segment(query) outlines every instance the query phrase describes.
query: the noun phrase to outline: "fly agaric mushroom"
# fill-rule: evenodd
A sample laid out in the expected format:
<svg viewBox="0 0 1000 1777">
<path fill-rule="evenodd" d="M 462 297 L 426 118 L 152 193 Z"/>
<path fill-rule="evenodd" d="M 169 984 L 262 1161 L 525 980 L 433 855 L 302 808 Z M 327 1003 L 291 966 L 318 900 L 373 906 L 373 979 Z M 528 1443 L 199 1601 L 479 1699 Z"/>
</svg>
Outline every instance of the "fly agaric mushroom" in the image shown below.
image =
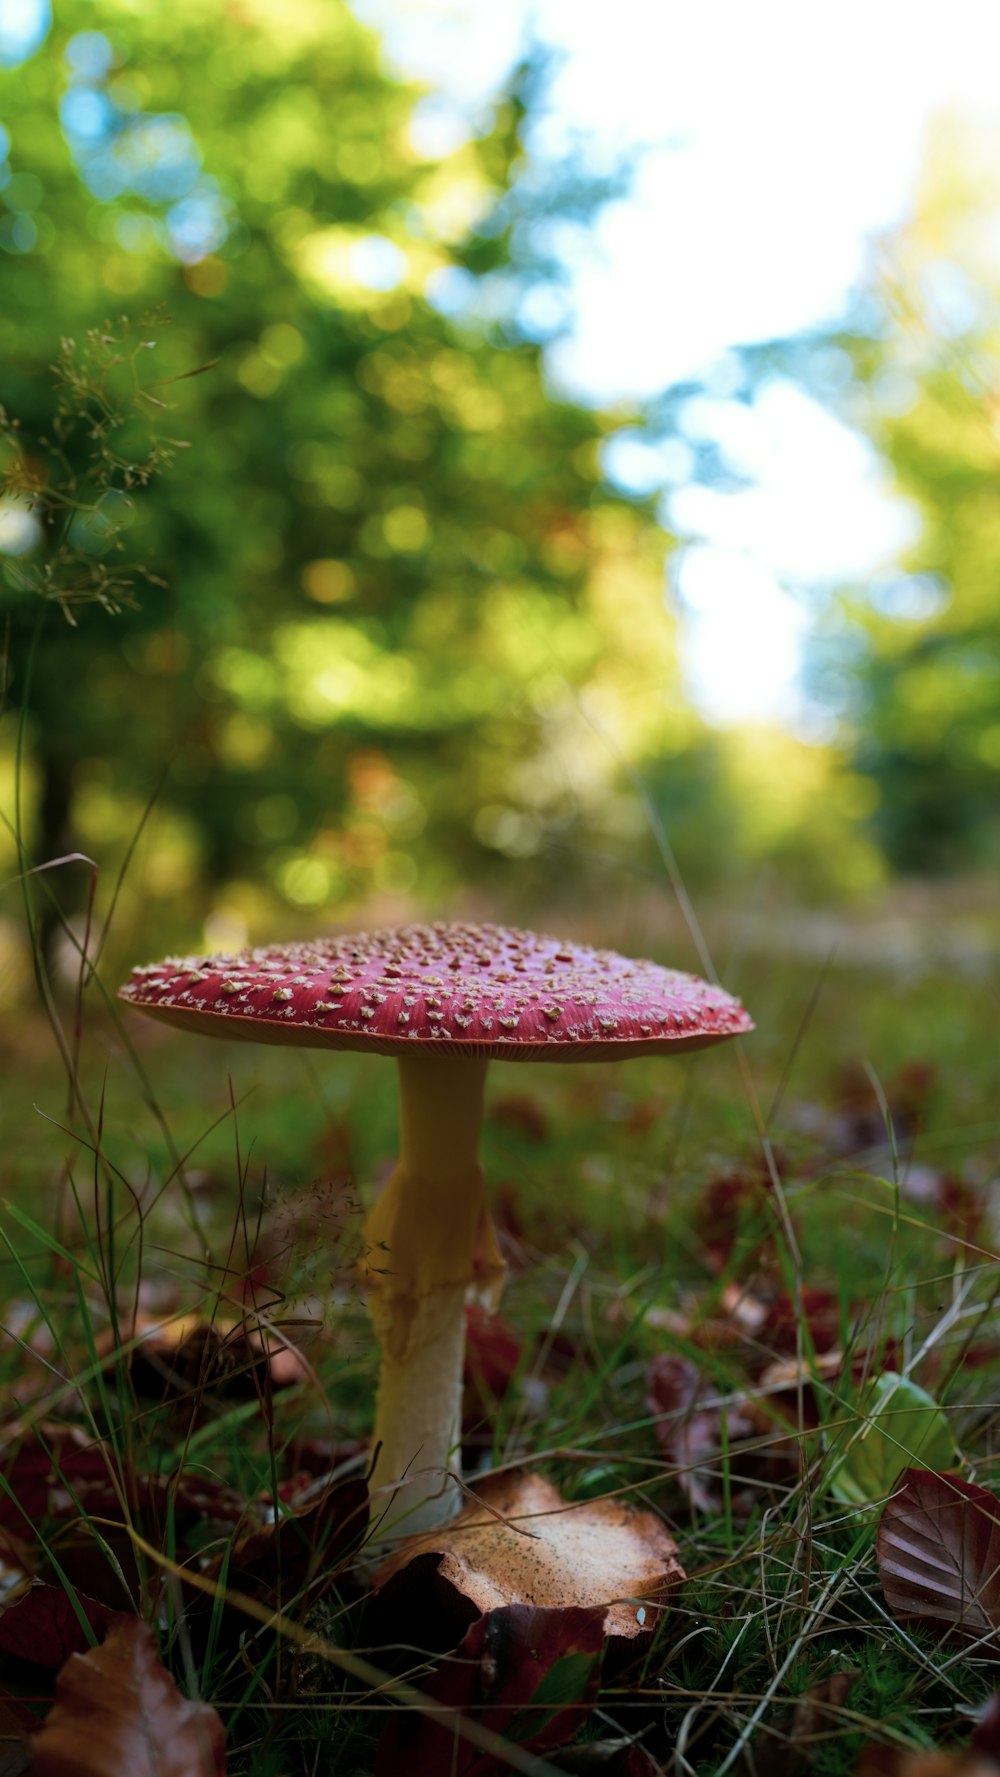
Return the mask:
<svg viewBox="0 0 1000 1777">
<path fill-rule="evenodd" d="M 448 1520 L 462 1503 L 457 1470 L 466 1299 L 472 1293 L 495 1303 L 505 1274 L 488 1210 L 478 1153 L 487 1065 L 491 1059 L 545 1062 L 609 1060 L 698 1049 L 753 1029 L 741 1004 L 716 986 L 658 965 L 493 925 L 436 923 L 205 958 L 176 958 L 136 970 L 120 997 L 177 1027 L 249 1041 L 369 1051 L 397 1058 L 401 1101 L 399 1160 L 366 1219 L 368 1306 L 383 1350 L 375 1424 L 373 1486 L 383 1490 L 406 1531 L 418 1532 Z"/>
</svg>

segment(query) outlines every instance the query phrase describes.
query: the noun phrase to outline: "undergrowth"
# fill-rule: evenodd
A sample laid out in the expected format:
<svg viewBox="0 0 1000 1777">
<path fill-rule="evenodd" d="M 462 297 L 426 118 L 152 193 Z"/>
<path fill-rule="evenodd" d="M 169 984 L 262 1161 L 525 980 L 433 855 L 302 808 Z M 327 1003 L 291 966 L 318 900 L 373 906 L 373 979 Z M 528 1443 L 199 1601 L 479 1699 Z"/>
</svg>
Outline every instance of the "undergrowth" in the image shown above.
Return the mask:
<svg viewBox="0 0 1000 1777">
<path fill-rule="evenodd" d="M 530 1464 L 576 1501 L 618 1496 L 656 1512 L 673 1530 L 688 1577 L 652 1634 L 607 1651 L 599 1697 L 579 1741 L 537 1769 L 625 1771 L 630 1746 L 645 1749 L 648 1770 L 683 1774 L 853 1772 L 860 1750 L 962 1745 L 995 1680 L 990 1653 L 897 1622 L 883 1595 L 875 1553 L 879 1500 L 837 1497 L 835 1479 L 863 1428 L 864 1389 L 888 1373 L 919 1385 L 943 1416 L 966 1476 L 994 1487 L 998 1361 L 994 1205 L 997 1147 L 990 1009 L 965 998 L 960 1022 L 951 1014 L 954 981 L 928 976 L 905 983 L 833 967 L 818 997 L 804 969 L 747 956 L 726 974 L 759 1024 L 742 1052 L 596 1068 L 494 1069 L 484 1157 L 510 1273 L 502 1329 L 480 1328 L 468 1390 L 467 1472 Z M 419 1600 L 381 1611 L 353 1554 L 363 1531 L 298 1517 L 324 1475 L 349 1488 L 365 1475 L 376 1357 L 354 1281 L 362 1199 L 394 1152 L 392 1069 L 375 1059 L 212 1044 L 122 1022 L 83 958 L 74 1032 L 46 1036 L 39 1012 L 5 1039 L 2 1394 L 6 1445 L 0 1492 L 7 1602 L 24 1594 L 25 1574 L 149 1621 L 182 1688 L 221 1711 L 233 1777 L 372 1771 L 386 1716 L 425 1682 L 450 1641 Z M 3 1690 L 43 1711 L 52 1675 L 7 1649 L 0 1657 Z M 275 1521 L 301 1540 L 276 1542 Z"/>
</svg>

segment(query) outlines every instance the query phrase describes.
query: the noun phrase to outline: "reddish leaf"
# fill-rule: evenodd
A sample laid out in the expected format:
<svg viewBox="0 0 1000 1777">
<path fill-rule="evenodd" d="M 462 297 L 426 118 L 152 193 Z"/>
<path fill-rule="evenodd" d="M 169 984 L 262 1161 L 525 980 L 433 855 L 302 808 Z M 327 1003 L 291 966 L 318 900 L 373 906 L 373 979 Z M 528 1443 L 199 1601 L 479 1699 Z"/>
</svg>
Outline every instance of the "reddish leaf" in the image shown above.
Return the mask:
<svg viewBox="0 0 1000 1777">
<path fill-rule="evenodd" d="M 935 1207 L 942 1220 L 946 1232 L 956 1246 L 993 1246 L 994 1235 L 989 1218 L 989 1201 L 986 1193 L 969 1183 L 959 1175 L 947 1172 L 941 1175 L 935 1202 Z"/>
<path fill-rule="evenodd" d="M 838 1084 L 838 1099 L 835 1111 L 825 1118 L 821 1131 L 828 1145 L 840 1154 L 846 1155 L 886 1144 L 888 1137 L 885 1113 L 879 1094 L 868 1070 L 859 1063 L 850 1063 L 842 1070 Z M 934 1064 L 910 1061 L 884 1087 L 885 1099 L 897 1143 L 907 1145 L 920 1127 L 936 1078 Z"/>
<path fill-rule="evenodd" d="M 437 1777 L 507 1777 L 510 1767 L 459 1737 L 457 1717 L 461 1716 L 539 1755 L 563 1743 L 578 1731 L 596 1696 L 604 1638 L 603 1611 L 578 1608 L 540 1609 L 525 1605 L 509 1605 L 482 1615 L 469 1629 L 459 1649 L 442 1662 L 425 1686 L 427 1697 L 450 1711 L 439 1720 L 404 1710 L 390 1717 L 379 1740 L 374 1777 Z"/>
<path fill-rule="evenodd" d="M 220 1556 L 205 1571 L 205 1577 L 253 1598 L 271 1610 L 290 1610 L 307 1591 L 309 1605 L 316 1603 L 319 1589 L 336 1580 L 366 1534 L 370 1514 L 367 1487 L 363 1480 L 351 1479 L 323 1489 L 302 1512 L 293 1512 L 235 1542 L 226 1565 Z M 200 1639 L 214 1610 L 214 1599 L 201 1590 L 189 1593 L 189 1622 L 196 1639 Z M 246 1617 L 236 1609 L 223 1615 L 224 1639 L 241 1634 L 248 1626 Z"/>
<path fill-rule="evenodd" d="M 52 1492 L 86 1480 L 106 1480 L 114 1460 L 112 1451 L 76 1426 L 44 1423 L 27 1432 L 18 1427 L 9 1427 L 4 1434 L 5 1450 L 0 1470 L 7 1484 L 0 1491 L 0 1524 L 8 1526 L 16 1533 L 23 1533 L 26 1522 L 36 1523 L 52 1515 Z"/>
<path fill-rule="evenodd" d="M 787 1290 L 781 1289 L 765 1305 L 765 1316 L 760 1335 L 761 1342 L 772 1351 L 781 1354 L 795 1352 L 798 1346 L 798 1330 L 800 1319 L 805 1321 L 813 1348 L 822 1355 L 836 1346 L 840 1335 L 840 1316 L 838 1300 L 832 1293 L 809 1286 L 803 1286 L 798 1302 Z"/>
<path fill-rule="evenodd" d="M 978 1638 L 1000 1628 L 1000 1504 L 987 1490 L 953 1476 L 926 1470 L 908 1469 L 896 1494 L 888 1501 L 879 1524 L 877 1548 L 880 1577 L 887 1602 L 898 1619 Z"/>
<path fill-rule="evenodd" d="M 57 1672 L 73 1652 L 85 1653 L 91 1645 L 64 1586 L 35 1582 L 23 1597 L 0 1612 L 0 1650 Z M 75 1593 L 77 1602 L 99 1640 L 107 1628 L 112 1614 L 105 1605 L 80 1593 Z"/>
<path fill-rule="evenodd" d="M 716 1273 L 725 1271 L 737 1241 L 745 1228 L 754 1227 L 755 1247 L 761 1245 L 771 1225 L 763 1214 L 773 1187 L 766 1169 L 758 1167 L 750 1171 L 721 1174 L 712 1180 L 701 1195 L 696 1215 L 696 1230 L 702 1241 L 709 1264 Z"/>
<path fill-rule="evenodd" d="M 756 1488 L 783 1483 L 798 1473 L 798 1457 L 793 1425 L 784 1421 L 779 1409 L 741 1394 L 723 1409 L 717 1389 L 695 1364 L 673 1353 L 659 1353 L 650 1362 L 647 1379 L 647 1408 L 655 1418 L 655 1433 L 663 1455 L 676 1472 L 674 1477 L 695 1509 L 714 1514 L 722 1508 L 726 1494 L 722 1469 L 723 1414 L 725 1410 L 725 1443 L 730 1447 L 743 1440 L 754 1439 L 754 1450 L 735 1453 L 730 1458 L 729 1503 L 734 1515 L 745 1516 L 753 1506 Z"/>
<path fill-rule="evenodd" d="M 526 1094 L 510 1094 L 496 1098 L 490 1103 L 487 1114 L 490 1122 L 513 1130 L 535 1144 L 543 1144 L 548 1137 L 549 1128 L 547 1115 L 537 1099 Z"/>
<path fill-rule="evenodd" d="M 853 1777 L 996 1777 L 1000 1768 L 991 1760 L 960 1751 L 908 1752 L 898 1748 L 872 1744 L 862 1748 Z"/>
<path fill-rule="evenodd" d="M 194 1470 L 168 1476 L 127 1475 L 117 1490 L 109 1477 L 80 1484 L 75 1491 L 81 1507 L 90 1516 L 122 1519 L 123 1499 L 133 1523 L 150 1541 L 160 1541 L 171 1518 L 178 1531 L 206 1521 L 237 1523 L 248 1513 L 247 1502 L 241 1494 L 209 1475 Z"/>
<path fill-rule="evenodd" d="M 971 1747 L 1000 1763 L 1000 1692 L 995 1692 L 980 1716 L 972 1733 L 970 1743 Z"/>
<path fill-rule="evenodd" d="M 293 1439 L 284 1454 L 284 1462 L 289 1478 L 303 1474 L 312 1478 L 329 1477 L 332 1471 L 363 1455 L 367 1466 L 367 1441 L 304 1436 Z"/>
<path fill-rule="evenodd" d="M 522 1343 L 514 1328 L 502 1317 L 473 1303 L 466 1308 L 466 1339 L 464 1371 L 463 1428 L 470 1429 L 491 1418 L 498 1402 L 506 1393 L 521 1361 Z"/>
<path fill-rule="evenodd" d="M 54 1706 L 35 1740 L 32 1777 L 212 1777 L 225 1777 L 224 1733 L 217 1712 L 203 1703 L 187 1701 L 158 1659 L 153 1631 L 137 1619 L 123 1618 L 114 1624 L 104 1644 L 84 1655 L 73 1654 L 58 1676 Z"/>
</svg>

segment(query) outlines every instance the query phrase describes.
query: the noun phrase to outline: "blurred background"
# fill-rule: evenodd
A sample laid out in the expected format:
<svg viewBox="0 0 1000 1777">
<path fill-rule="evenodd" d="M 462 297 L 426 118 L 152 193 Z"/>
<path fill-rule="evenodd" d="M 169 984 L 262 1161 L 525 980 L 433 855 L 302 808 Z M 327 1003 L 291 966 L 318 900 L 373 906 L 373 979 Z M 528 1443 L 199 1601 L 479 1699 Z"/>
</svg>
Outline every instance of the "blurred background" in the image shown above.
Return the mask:
<svg viewBox="0 0 1000 1777">
<path fill-rule="evenodd" d="M 1000 839 L 1000 109 L 994 93 L 1000 25 L 990 7 L 957 0 L 943 40 L 927 8 L 845 3 L 833 28 L 797 4 L 618 0 L 613 16 L 563 0 L 170 0 L 0 0 L 0 561 L 5 687 L 0 729 L 1 876 L 79 851 L 98 864 L 97 911 L 121 960 L 276 938 L 334 924 L 473 913 L 571 928 L 612 941 L 628 927 L 659 951 L 672 929 L 671 870 L 748 945 L 957 945 L 974 960 L 994 923 Z M 31 985 L 15 890 L 0 906 L 0 993 L 9 1005 Z M 82 930 L 92 872 L 72 863 L 44 877 L 62 912 Z"/>
</svg>

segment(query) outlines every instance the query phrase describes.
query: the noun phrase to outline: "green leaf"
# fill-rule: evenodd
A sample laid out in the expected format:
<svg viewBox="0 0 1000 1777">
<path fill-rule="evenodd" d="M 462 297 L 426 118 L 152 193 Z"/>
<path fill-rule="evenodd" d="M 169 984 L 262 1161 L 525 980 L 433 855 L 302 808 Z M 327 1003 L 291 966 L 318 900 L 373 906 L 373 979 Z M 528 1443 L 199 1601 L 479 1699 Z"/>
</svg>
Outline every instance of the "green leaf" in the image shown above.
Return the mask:
<svg viewBox="0 0 1000 1777">
<path fill-rule="evenodd" d="M 911 1381 L 890 1370 L 859 1392 L 853 1407 L 838 1422 L 835 1448 L 840 1457 L 831 1473 L 829 1485 L 834 1497 L 848 1504 L 865 1504 L 886 1498 L 902 1470 L 913 1467 L 944 1471 L 956 1465 L 957 1449 L 943 1411 L 930 1394 Z"/>
</svg>

